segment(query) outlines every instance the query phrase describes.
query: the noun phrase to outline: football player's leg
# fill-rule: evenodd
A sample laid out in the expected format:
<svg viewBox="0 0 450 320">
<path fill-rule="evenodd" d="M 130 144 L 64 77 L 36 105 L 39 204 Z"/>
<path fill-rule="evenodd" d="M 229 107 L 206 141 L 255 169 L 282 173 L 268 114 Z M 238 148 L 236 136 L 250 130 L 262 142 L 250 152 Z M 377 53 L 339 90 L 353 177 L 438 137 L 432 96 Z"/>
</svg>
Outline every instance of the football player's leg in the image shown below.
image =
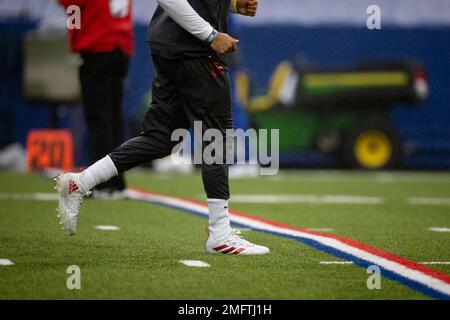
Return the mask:
<svg viewBox="0 0 450 320">
<path fill-rule="evenodd" d="M 203 152 L 202 171 L 202 178 L 208 202 L 209 214 L 209 234 L 206 249 L 208 253 L 241 254 L 266 254 L 270 252 L 268 248 L 256 245 L 242 238 L 237 231 L 232 229 L 230 225 L 229 206 L 228 201 L 230 196 L 228 176 L 228 168 L 226 155 L 229 151 L 230 144 L 233 140 L 233 136 L 229 136 L 233 126 L 231 107 L 231 97 L 230 84 L 225 64 L 213 58 L 206 58 L 185 60 L 183 64 L 183 85 L 180 90 L 180 98 L 192 126 L 195 121 L 201 121 L 203 133 L 210 129 L 214 129 L 215 133 L 220 133 L 215 138 L 212 143 L 203 141 L 203 149 L 214 150 L 213 154 L 209 155 L 209 152 Z"/>
<path fill-rule="evenodd" d="M 56 179 L 56 188 L 59 194 L 59 216 L 64 229 L 72 235 L 75 231 L 77 218 L 83 198 L 92 188 L 107 181 L 123 172 L 152 160 L 169 155 L 177 142 L 171 141 L 171 135 L 176 127 L 187 127 L 178 98 L 175 84 L 166 75 L 166 68 L 156 61 L 155 65 L 158 72 L 153 84 L 153 101 L 144 119 L 143 130 L 139 136 L 126 142 L 105 157 L 101 159 L 81 173 L 69 173 L 60 175 Z"/>
</svg>

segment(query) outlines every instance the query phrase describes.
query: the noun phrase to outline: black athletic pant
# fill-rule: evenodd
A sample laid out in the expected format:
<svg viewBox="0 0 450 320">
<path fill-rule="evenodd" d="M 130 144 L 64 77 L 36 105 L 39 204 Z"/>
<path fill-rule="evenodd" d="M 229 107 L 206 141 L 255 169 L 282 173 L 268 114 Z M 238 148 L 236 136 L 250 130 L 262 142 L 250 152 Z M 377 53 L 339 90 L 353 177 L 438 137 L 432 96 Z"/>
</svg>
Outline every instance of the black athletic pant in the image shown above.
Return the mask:
<svg viewBox="0 0 450 320">
<path fill-rule="evenodd" d="M 170 155 L 173 149 L 179 143 L 170 140 L 174 130 L 181 128 L 186 129 L 193 127 L 195 121 L 201 121 L 203 131 L 211 128 L 220 130 L 225 140 L 225 130 L 233 128 L 230 84 L 226 64 L 220 59 L 216 57 L 203 57 L 194 59 L 178 60 L 165 59 L 158 56 L 153 56 L 156 73 L 153 83 L 152 96 L 152 103 L 144 119 L 143 130 L 139 136 L 126 142 L 109 155 L 121 173 L 144 163 Z M 208 198 L 223 199 L 229 199 L 228 168 L 226 164 L 210 164 L 202 163 L 202 175 L 204 187 Z M 208 143 L 203 143 L 203 149 Z"/>
<path fill-rule="evenodd" d="M 87 53 L 82 53 L 83 63 L 80 69 L 80 79 L 82 92 L 85 117 L 89 135 L 89 146 L 92 160 L 96 161 L 115 148 L 123 142 L 123 125 L 122 112 L 123 90 L 123 83 L 128 71 L 128 65 L 129 59 L 119 48 L 112 52 L 95 54 Z M 124 176 L 120 175 L 103 184 L 96 187 L 96 189 L 100 189 L 121 190 L 125 188 Z"/>
</svg>

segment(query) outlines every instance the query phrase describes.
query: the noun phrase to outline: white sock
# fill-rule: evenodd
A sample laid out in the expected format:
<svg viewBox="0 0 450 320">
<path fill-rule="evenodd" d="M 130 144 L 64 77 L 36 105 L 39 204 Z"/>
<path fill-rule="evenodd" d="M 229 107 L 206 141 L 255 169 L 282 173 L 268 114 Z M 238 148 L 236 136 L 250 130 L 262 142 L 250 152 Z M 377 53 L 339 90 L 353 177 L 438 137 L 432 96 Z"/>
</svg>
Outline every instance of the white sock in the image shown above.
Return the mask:
<svg viewBox="0 0 450 320">
<path fill-rule="evenodd" d="M 82 189 L 87 192 L 96 186 L 102 183 L 106 182 L 112 178 L 118 175 L 118 171 L 110 157 L 108 155 L 102 159 L 98 161 L 82 172 L 81 172 L 79 177 Z"/>
<path fill-rule="evenodd" d="M 228 208 L 228 201 L 220 199 L 208 199 L 209 219 L 209 239 L 216 240 L 226 237 L 230 234 L 231 230 L 230 224 L 230 220 Z"/>
</svg>

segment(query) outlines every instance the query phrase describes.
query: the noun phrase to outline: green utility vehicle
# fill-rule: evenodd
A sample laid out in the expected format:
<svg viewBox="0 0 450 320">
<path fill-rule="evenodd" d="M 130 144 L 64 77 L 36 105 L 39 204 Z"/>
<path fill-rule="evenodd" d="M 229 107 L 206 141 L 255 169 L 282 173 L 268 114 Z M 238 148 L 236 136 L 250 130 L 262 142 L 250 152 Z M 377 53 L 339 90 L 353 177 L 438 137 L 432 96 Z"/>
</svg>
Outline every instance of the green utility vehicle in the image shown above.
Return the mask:
<svg viewBox="0 0 450 320">
<path fill-rule="evenodd" d="M 280 129 L 280 152 L 301 152 L 317 150 L 325 154 L 336 154 L 343 166 L 375 170 L 401 167 L 404 146 L 401 137 L 391 120 L 391 112 L 394 106 L 413 106 L 423 103 L 428 98 L 428 85 L 424 70 L 420 63 L 405 61 L 367 61 L 353 68 L 319 68 L 304 64 L 295 65 L 290 62 L 282 62 L 276 69 L 270 81 L 267 94 L 263 96 L 252 96 L 252 87 L 247 74 L 240 72 L 236 77 L 239 100 L 246 108 L 254 125 L 259 128 Z"/>
</svg>

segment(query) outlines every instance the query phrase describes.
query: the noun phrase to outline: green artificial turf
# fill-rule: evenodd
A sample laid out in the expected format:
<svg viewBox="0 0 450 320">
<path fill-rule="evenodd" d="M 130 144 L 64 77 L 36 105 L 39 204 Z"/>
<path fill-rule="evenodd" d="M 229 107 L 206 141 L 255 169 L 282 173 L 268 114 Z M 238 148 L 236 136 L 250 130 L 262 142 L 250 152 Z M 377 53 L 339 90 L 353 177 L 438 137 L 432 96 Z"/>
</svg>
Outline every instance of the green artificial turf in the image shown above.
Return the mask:
<svg viewBox="0 0 450 320">
<path fill-rule="evenodd" d="M 0 258 L 14 261 L 13 266 L 0 266 L 0 299 L 428 299 L 429 297 L 383 277 L 381 290 L 368 290 L 366 284 L 368 275 L 365 269 L 352 265 L 320 265 L 319 261 L 335 261 L 339 259 L 296 241 L 250 231 L 242 231 L 247 239 L 271 247 L 271 255 L 258 257 L 208 255 L 204 253 L 207 220 L 184 212 L 151 204 L 129 200 L 113 201 L 86 200 L 82 205 L 77 234 L 71 238 L 60 230 L 56 216 L 56 201 L 8 200 L 8 195 L 53 192 L 53 181 L 34 175 L 0 173 Z M 333 228 L 329 233 L 351 238 L 416 261 L 450 261 L 450 233 L 430 232 L 429 227 L 450 227 L 450 205 L 412 205 L 407 203 L 408 197 L 423 197 L 446 198 L 450 197 L 450 175 L 445 173 L 373 173 L 318 171 L 287 171 L 275 177 L 235 180 L 230 183 L 234 195 L 268 194 L 291 195 L 353 195 L 381 197 L 385 203 L 377 205 L 287 203 L 256 204 L 232 203 L 232 208 L 242 212 L 305 228 Z M 128 175 L 130 185 L 161 193 L 204 201 L 200 175 L 186 176 L 166 176 L 137 171 Z M 66 268 L 75 264 L 81 268 L 81 290 L 68 290 Z M 211 268 L 192 268 L 181 264 L 179 260 L 201 260 L 210 264 Z M 98 225 L 114 225 L 120 227 L 120 231 L 101 231 L 94 228 Z M 450 265 L 435 265 L 435 269 L 450 274 Z"/>
</svg>

